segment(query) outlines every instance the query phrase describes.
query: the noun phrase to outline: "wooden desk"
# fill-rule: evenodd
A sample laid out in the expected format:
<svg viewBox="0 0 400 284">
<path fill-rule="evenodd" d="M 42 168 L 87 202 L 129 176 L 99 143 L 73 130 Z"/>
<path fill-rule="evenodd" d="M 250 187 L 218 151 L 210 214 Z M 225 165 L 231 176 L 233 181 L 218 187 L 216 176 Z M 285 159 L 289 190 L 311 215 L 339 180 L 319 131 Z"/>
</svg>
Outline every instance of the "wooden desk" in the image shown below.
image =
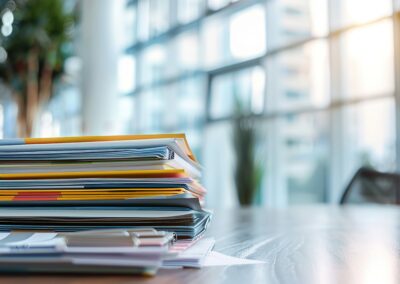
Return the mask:
<svg viewBox="0 0 400 284">
<path fill-rule="evenodd" d="M 161 270 L 155 277 L 149 278 L 133 276 L 53 276 L 49 275 L 25 276 L 0 276 L 0 283 L 113 283 L 204 283 L 208 284 L 215 283 L 342 283 L 400 283 L 400 259 L 399 255 L 400 241 L 400 208 L 392 207 L 304 207 L 276 210 L 251 209 L 216 212 L 209 233 L 217 239 L 215 250 L 234 256 L 264 260 L 265 264 L 205 268 L 201 269 Z"/>
</svg>

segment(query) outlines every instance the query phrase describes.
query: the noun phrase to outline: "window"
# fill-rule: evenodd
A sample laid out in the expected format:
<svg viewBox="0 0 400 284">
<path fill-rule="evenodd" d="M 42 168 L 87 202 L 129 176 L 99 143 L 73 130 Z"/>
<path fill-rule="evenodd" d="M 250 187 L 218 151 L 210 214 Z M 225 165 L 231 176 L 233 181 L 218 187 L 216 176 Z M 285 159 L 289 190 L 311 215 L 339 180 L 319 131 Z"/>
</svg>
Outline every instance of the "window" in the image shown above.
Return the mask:
<svg viewBox="0 0 400 284">
<path fill-rule="evenodd" d="M 265 83 L 265 72 L 263 68 L 259 66 L 253 67 L 230 73 L 216 76 L 212 79 L 211 84 L 210 118 L 214 119 L 230 117 L 240 112 L 242 114 L 259 114 L 263 112 Z"/>
<path fill-rule="evenodd" d="M 232 127 L 234 115 L 239 112 L 255 121 L 258 128 L 257 153 L 265 162 L 262 197 L 263 203 L 273 206 L 321 202 L 336 203 L 347 181 L 358 167 L 366 164 L 381 170 L 393 170 L 399 157 L 395 147 L 397 134 L 394 123 L 397 116 L 394 97 L 400 92 L 395 85 L 396 70 L 395 59 L 394 31 L 400 29 L 393 20 L 392 0 L 267 0 L 243 1 L 221 0 L 137 0 L 129 5 L 137 10 L 130 15 L 133 20 L 132 42 L 129 54 L 131 60 L 121 61 L 121 91 L 132 94 L 134 110 L 131 117 L 132 129 L 142 132 L 185 132 L 205 167 L 205 183 L 209 191 L 210 204 L 216 204 L 225 196 L 221 206 L 237 205 L 233 175 L 235 155 L 232 145 Z"/>
<path fill-rule="evenodd" d="M 33 134 L 36 136 L 48 137 L 57 136 L 74 136 L 81 135 L 81 102 L 80 93 L 78 88 L 75 84 L 62 83 L 57 84 L 57 95 L 53 97 L 49 104 L 44 107 L 44 110 L 39 119 L 42 127 Z"/>
<path fill-rule="evenodd" d="M 375 20 L 382 17 L 389 16 L 392 12 L 392 0 L 335 0 L 336 7 L 332 10 L 333 28 L 336 29 L 350 25 L 360 24 Z"/>
<path fill-rule="evenodd" d="M 341 75 L 343 90 L 342 90 L 344 98 L 351 98 L 363 96 L 380 95 L 394 92 L 394 73 L 393 26 L 391 20 L 386 20 L 375 24 L 361 28 L 355 29 L 343 34 L 340 40 L 341 46 Z"/>
<path fill-rule="evenodd" d="M 200 76 L 195 77 L 180 81 L 178 88 L 176 101 L 177 103 L 177 117 L 178 129 L 183 130 L 187 130 L 192 128 L 197 129 L 201 127 L 204 119 L 205 107 L 204 88 L 204 83 Z"/>
<path fill-rule="evenodd" d="M 204 5 L 204 1 L 202 0 L 180 0 L 180 2 L 177 8 L 177 19 L 179 23 L 184 24 L 195 20 L 200 17 L 200 16 L 203 12 Z"/>
<path fill-rule="evenodd" d="M 201 33 L 202 37 L 202 49 L 203 55 L 202 55 L 204 63 L 203 64 L 203 68 L 208 69 L 214 68 L 219 66 L 228 61 L 230 53 L 226 52 L 229 48 L 228 27 L 227 23 L 221 19 L 216 17 L 212 18 L 206 19 L 202 25 L 202 29 Z"/>
<path fill-rule="evenodd" d="M 273 0 L 267 2 L 267 13 L 266 20 L 268 48 L 277 48 L 293 42 L 304 40 L 317 36 L 322 36 L 328 34 L 328 1 L 326 0 L 289 1 Z"/>
<path fill-rule="evenodd" d="M 326 191 L 328 187 L 328 177 L 329 171 L 328 156 L 329 150 L 328 127 L 329 122 L 327 114 L 323 113 L 295 115 L 289 119 L 283 117 L 276 120 L 274 132 L 269 134 L 274 136 L 277 147 L 271 151 L 276 151 L 275 157 L 274 164 L 277 168 L 276 169 L 277 176 L 275 177 L 278 188 L 276 189 L 286 193 L 287 197 L 286 201 L 292 204 L 297 203 L 310 203 L 321 202 L 326 199 Z"/>
<path fill-rule="evenodd" d="M 168 51 L 164 45 L 156 44 L 151 46 L 139 55 L 142 61 L 140 65 L 141 69 L 140 76 L 140 84 L 144 85 L 150 83 L 159 81 L 165 77 L 167 67 Z"/>
<path fill-rule="evenodd" d="M 117 107 L 118 109 L 116 115 L 116 133 L 127 134 L 134 133 L 136 129 L 133 129 L 133 122 L 132 124 L 134 109 L 135 111 L 135 97 L 123 96 L 122 96 L 118 98 Z"/>
<path fill-rule="evenodd" d="M 232 1 L 230 0 L 207 0 L 209 9 L 213 10 L 217 10 L 222 8 L 227 5 Z"/>
<path fill-rule="evenodd" d="M 137 40 L 137 26 L 136 28 L 137 20 L 137 8 L 136 3 L 128 6 L 126 10 L 125 9 L 123 18 L 124 22 L 124 27 L 123 25 L 124 33 L 124 44 L 123 42 L 124 47 L 128 47 L 131 45 L 135 44 Z"/>
<path fill-rule="evenodd" d="M 395 129 L 394 100 L 390 97 L 373 101 L 369 101 L 354 105 L 344 107 L 342 113 L 344 120 L 342 127 L 344 131 L 342 143 L 346 143 L 348 146 L 343 149 L 346 153 L 347 158 L 342 165 L 345 169 L 348 176 L 352 174 L 360 165 L 369 166 L 385 171 L 390 171 L 395 169 L 395 161 L 396 157 L 395 148 Z"/>
<path fill-rule="evenodd" d="M 177 43 L 177 51 L 176 49 L 177 60 L 176 64 L 178 65 L 181 72 L 188 71 L 194 71 L 200 69 L 200 49 L 198 35 L 193 32 L 188 32 L 182 34 L 178 36 L 176 41 Z"/>
<path fill-rule="evenodd" d="M 140 41 L 144 41 L 150 38 L 150 26 L 149 22 L 150 14 L 150 1 L 148 0 L 139 0 L 138 3 L 138 20 L 137 25 L 138 29 L 137 32 L 138 40 Z"/>
<path fill-rule="evenodd" d="M 175 129 L 186 134 L 192 148 L 199 160 L 202 157 L 201 148 L 203 140 L 202 137 L 202 129 L 205 122 L 205 118 L 204 114 L 206 109 L 206 104 L 204 86 L 205 88 L 204 78 L 200 76 L 197 76 L 180 81 L 176 90 L 177 94 L 175 101 L 177 104 L 175 109 L 177 120 Z"/>
<path fill-rule="evenodd" d="M 238 59 L 242 59 L 250 58 L 262 55 L 266 49 L 265 17 L 265 13 L 262 5 L 256 5 L 232 16 L 230 20 L 229 32 L 230 38 L 229 48 L 233 58 Z"/>
<path fill-rule="evenodd" d="M 328 47 L 325 41 L 319 41 L 313 41 L 299 47 L 288 50 L 268 59 L 267 60 L 268 79 L 267 102 L 270 110 L 278 110 L 300 108 L 315 106 L 327 106 L 330 100 L 329 93 L 329 62 Z"/>
<path fill-rule="evenodd" d="M 265 10 L 263 5 L 254 5 L 235 13 L 230 16 L 228 21 L 219 17 L 213 17 L 206 20 L 202 27 L 202 35 L 204 44 L 203 48 L 204 56 L 204 68 L 210 69 L 234 62 L 241 61 L 263 55 L 266 50 Z"/>
<path fill-rule="evenodd" d="M 119 92 L 123 94 L 127 94 L 133 91 L 135 87 L 136 80 L 135 63 L 135 58 L 131 56 L 125 55 L 121 57 L 120 58 L 118 64 L 118 88 Z"/>
</svg>

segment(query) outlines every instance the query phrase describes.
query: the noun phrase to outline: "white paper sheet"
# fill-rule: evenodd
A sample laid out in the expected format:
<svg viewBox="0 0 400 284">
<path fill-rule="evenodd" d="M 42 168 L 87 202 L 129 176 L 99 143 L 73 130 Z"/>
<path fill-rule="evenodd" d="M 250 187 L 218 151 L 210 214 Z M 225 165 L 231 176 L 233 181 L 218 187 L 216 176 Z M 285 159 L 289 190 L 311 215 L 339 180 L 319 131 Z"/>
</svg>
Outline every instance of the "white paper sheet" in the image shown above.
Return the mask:
<svg viewBox="0 0 400 284">
<path fill-rule="evenodd" d="M 266 263 L 263 261 L 256 260 L 250 259 L 246 259 L 229 256 L 215 251 L 211 251 L 205 259 L 203 263 L 202 267 L 221 266 L 236 265 L 261 264 Z"/>
<path fill-rule="evenodd" d="M 172 267 L 190 267 L 199 268 L 203 266 L 202 264 L 212 249 L 216 241 L 212 238 L 206 238 L 198 241 L 187 249 L 176 256 L 170 258 L 164 259 L 163 263 L 163 267 L 169 268 Z"/>
<path fill-rule="evenodd" d="M 12 241 L 5 244 L 4 243 L 5 246 L 14 247 L 19 247 L 17 246 L 24 247 L 28 247 L 32 246 L 45 244 L 51 247 L 53 243 L 50 241 L 54 241 L 54 240 L 57 235 L 57 233 L 51 232 L 45 232 L 43 233 L 34 233 L 30 236 L 25 239 L 13 242 Z"/>
<path fill-rule="evenodd" d="M 175 269 L 185 267 L 191 267 L 196 268 L 216 266 L 243 265 L 252 264 L 262 264 L 266 262 L 257 260 L 240 258 L 229 256 L 215 251 L 211 251 L 216 241 L 212 238 L 206 238 L 201 240 L 200 240 L 192 246 L 178 255 L 170 258 L 164 259 L 163 268 L 171 269 Z"/>
</svg>

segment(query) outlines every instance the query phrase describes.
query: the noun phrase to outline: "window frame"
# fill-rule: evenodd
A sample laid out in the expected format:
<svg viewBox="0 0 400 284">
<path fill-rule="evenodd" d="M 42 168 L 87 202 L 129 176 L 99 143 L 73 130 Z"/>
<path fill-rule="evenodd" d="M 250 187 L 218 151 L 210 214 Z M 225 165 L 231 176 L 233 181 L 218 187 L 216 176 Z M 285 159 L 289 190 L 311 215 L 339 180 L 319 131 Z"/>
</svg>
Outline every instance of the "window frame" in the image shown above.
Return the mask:
<svg viewBox="0 0 400 284">
<path fill-rule="evenodd" d="M 400 171 L 400 33 L 400 0 L 392 0 L 392 14 L 357 24 L 352 24 L 335 29 L 332 29 L 333 10 L 338 3 L 333 0 L 328 0 L 327 4 L 328 14 L 328 31 L 326 35 L 309 36 L 274 48 L 267 48 L 264 54 L 258 57 L 236 62 L 213 69 L 207 70 L 202 69 L 189 72 L 185 72 L 174 77 L 144 85 L 137 85 L 135 90 L 127 96 L 135 96 L 145 91 L 200 75 L 205 81 L 205 112 L 204 129 L 220 122 L 232 121 L 232 117 L 213 119 L 210 114 L 213 79 L 217 76 L 226 74 L 254 66 L 260 65 L 264 67 L 266 76 L 269 76 L 265 63 L 267 59 L 292 49 L 300 47 L 317 40 L 324 40 L 328 43 L 329 69 L 330 73 L 328 94 L 330 98 L 328 104 L 323 106 L 310 106 L 284 110 L 270 110 L 264 106 L 262 114 L 248 114 L 251 118 L 268 123 L 287 115 L 310 114 L 321 112 L 326 112 L 329 118 L 330 127 L 329 131 L 330 141 L 329 146 L 330 150 L 329 157 L 330 171 L 329 186 L 325 189 L 323 202 L 337 203 L 342 185 L 338 180 L 343 180 L 344 173 L 340 166 L 340 157 L 336 154 L 340 149 L 341 140 L 344 134 L 337 126 L 341 118 L 334 114 L 335 111 L 346 106 L 357 105 L 358 103 L 389 98 L 394 98 L 395 102 L 396 152 L 396 170 Z M 346 32 L 356 29 L 364 28 L 389 19 L 393 24 L 394 62 L 394 91 L 386 94 L 377 94 L 366 97 L 338 99 L 341 89 L 342 80 L 340 76 L 340 58 L 341 54 L 339 40 Z M 136 56 L 136 70 L 140 70 L 141 58 L 136 54 L 155 44 L 166 43 L 177 36 L 189 30 L 200 33 L 201 24 L 210 17 L 225 17 L 259 3 L 263 4 L 268 18 L 267 7 L 268 0 L 241 0 L 230 4 L 217 10 L 210 10 L 205 6 L 199 18 L 184 24 L 178 24 L 175 18 L 174 24 L 171 28 L 145 41 L 138 41 L 125 50 L 127 54 L 132 54 Z M 277 195 L 275 205 L 283 204 L 287 193 L 273 193 Z M 137 5 L 138 0 L 129 0 L 127 5 Z M 268 100 L 267 87 L 264 91 L 264 101 Z M 273 205 L 272 201 L 267 201 L 269 205 Z M 135 82 L 140 82 L 137 77 Z M 265 32 L 268 34 L 268 27 Z"/>
</svg>

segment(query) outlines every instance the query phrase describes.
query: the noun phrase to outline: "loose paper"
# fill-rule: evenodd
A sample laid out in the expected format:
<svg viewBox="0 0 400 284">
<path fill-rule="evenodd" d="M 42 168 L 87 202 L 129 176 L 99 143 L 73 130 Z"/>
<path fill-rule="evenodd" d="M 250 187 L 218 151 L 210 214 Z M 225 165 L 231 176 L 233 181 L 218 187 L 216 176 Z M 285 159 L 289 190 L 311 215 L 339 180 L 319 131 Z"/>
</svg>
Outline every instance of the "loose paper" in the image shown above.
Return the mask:
<svg viewBox="0 0 400 284">
<path fill-rule="evenodd" d="M 257 264 L 261 264 L 265 263 L 264 261 L 249 259 L 239 258 L 226 255 L 219 252 L 213 251 L 211 251 L 205 259 L 202 266 L 205 267 L 218 266 L 239 265 Z"/>
</svg>

